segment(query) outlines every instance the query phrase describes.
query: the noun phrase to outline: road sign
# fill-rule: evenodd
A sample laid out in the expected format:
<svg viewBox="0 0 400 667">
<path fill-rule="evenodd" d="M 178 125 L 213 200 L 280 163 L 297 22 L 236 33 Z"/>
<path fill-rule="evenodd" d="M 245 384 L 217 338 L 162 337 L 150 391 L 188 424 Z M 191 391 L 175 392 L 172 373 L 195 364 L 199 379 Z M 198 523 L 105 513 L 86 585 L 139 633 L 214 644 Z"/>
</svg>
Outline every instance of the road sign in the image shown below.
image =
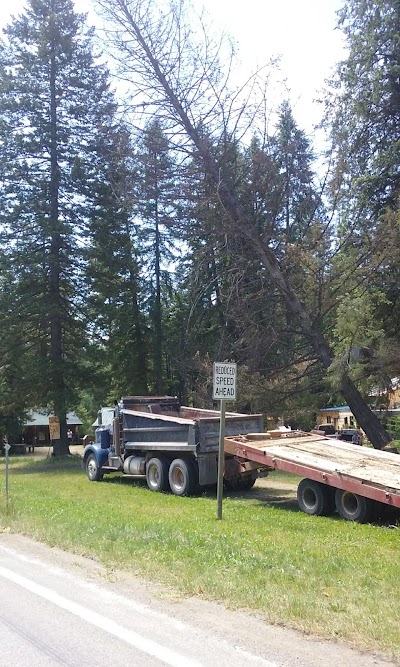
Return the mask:
<svg viewBox="0 0 400 667">
<path fill-rule="evenodd" d="M 4 445 L 4 449 L 7 453 L 11 448 L 11 445 L 7 443 Z"/>
<path fill-rule="evenodd" d="M 213 368 L 213 399 L 215 400 L 236 401 L 236 387 L 237 367 L 237 363 L 229 363 L 215 362 Z"/>
<path fill-rule="evenodd" d="M 225 407 L 226 401 L 236 401 L 236 387 L 237 367 L 237 363 L 214 362 L 213 369 L 213 400 L 220 400 L 220 428 L 219 439 L 218 462 L 217 497 L 217 518 L 222 519 L 223 481 L 224 459 L 225 412 Z"/>
</svg>

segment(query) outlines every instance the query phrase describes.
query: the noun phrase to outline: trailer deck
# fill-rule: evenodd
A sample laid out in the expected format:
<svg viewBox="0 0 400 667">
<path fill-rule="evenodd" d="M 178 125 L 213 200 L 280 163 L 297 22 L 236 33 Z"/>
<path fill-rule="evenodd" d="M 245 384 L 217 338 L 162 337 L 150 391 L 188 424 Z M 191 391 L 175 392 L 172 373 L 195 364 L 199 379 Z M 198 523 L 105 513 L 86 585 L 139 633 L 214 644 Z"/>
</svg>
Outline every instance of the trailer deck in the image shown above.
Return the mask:
<svg viewBox="0 0 400 667">
<path fill-rule="evenodd" d="M 225 438 L 224 443 L 225 452 L 242 460 L 251 461 L 272 470 L 283 470 L 324 484 L 333 488 L 346 490 L 352 493 L 380 502 L 400 508 L 400 455 L 360 446 L 330 438 L 307 433 L 286 431 L 281 433 L 250 434 L 243 436 Z"/>
</svg>

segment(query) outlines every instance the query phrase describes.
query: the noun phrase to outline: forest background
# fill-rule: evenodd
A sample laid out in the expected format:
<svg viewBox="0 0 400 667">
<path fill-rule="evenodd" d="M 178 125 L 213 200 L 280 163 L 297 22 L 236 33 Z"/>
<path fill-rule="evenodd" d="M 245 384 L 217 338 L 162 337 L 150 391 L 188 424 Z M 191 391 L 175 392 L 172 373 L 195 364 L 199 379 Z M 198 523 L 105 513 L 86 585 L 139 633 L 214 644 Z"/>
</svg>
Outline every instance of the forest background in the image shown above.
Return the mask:
<svg viewBox="0 0 400 667">
<path fill-rule="evenodd" d="M 66 411 L 73 409 L 90 424 L 101 405 L 111 404 L 123 394 L 169 393 L 199 407 L 211 406 L 212 361 L 230 360 L 239 364 L 237 409 L 284 417 L 293 427 L 311 428 L 317 409 L 346 401 L 375 447 L 383 447 L 392 439 L 369 408 L 372 400 L 384 405 L 393 377 L 399 374 L 398 297 L 399 210 L 400 6 L 398 1 L 346 0 L 337 18 L 349 50 L 325 89 L 323 130 L 327 147 L 322 154 L 298 123 L 286 96 L 276 105 L 270 90 L 278 64 L 273 61 L 239 84 L 236 72 L 236 46 L 228 36 L 219 34 L 184 0 L 96 0 L 105 28 L 96 33 L 69 0 L 28 0 L 26 11 L 8 24 L 0 46 L 0 431 L 8 435 L 17 434 L 27 409 L 46 407 L 60 418 L 62 436 L 54 453 L 66 452 Z"/>
</svg>

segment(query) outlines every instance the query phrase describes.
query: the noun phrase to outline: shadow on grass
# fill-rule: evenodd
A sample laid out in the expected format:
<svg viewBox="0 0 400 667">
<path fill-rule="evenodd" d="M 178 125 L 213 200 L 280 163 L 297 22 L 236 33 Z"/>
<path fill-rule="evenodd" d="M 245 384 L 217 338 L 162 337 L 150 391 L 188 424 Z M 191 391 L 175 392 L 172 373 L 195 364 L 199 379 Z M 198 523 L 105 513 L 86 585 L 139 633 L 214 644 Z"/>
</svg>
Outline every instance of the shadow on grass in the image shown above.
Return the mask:
<svg viewBox="0 0 400 667">
<path fill-rule="evenodd" d="M 247 491 L 235 492 L 228 491 L 224 495 L 225 497 L 230 498 L 250 501 L 254 504 L 261 505 L 268 507 L 273 507 L 296 512 L 300 511 L 297 504 L 296 493 L 289 489 L 280 489 L 264 487 L 265 488 L 254 488 Z"/>
<path fill-rule="evenodd" d="M 103 484 L 110 484 L 121 485 L 132 486 L 140 488 L 147 489 L 146 477 L 136 477 L 124 475 L 120 473 L 110 473 L 112 474 L 105 475 L 101 482 Z"/>
<path fill-rule="evenodd" d="M 250 502 L 267 506 L 281 507 L 293 511 L 299 511 L 296 499 L 296 493 L 289 489 L 280 489 L 264 487 L 262 488 L 254 488 L 244 491 L 224 491 L 224 498 L 247 500 Z M 147 488 L 146 479 L 138 477 L 137 478 L 115 474 L 112 476 L 105 476 L 101 483 L 129 486 L 146 489 L 151 493 L 154 493 Z M 209 486 L 202 487 L 194 496 L 217 500 L 216 486 Z"/>
<path fill-rule="evenodd" d="M 296 490 L 290 489 L 278 489 L 263 487 L 265 488 L 256 488 L 242 494 L 229 494 L 233 497 L 247 498 L 253 501 L 257 500 L 259 504 L 284 510 L 303 514 L 297 503 L 297 495 Z M 367 523 L 391 530 L 400 528 L 400 509 L 380 503 L 376 505 L 373 518 Z M 335 521 L 345 522 L 347 521 L 338 515 L 336 511 L 324 518 Z"/>
</svg>

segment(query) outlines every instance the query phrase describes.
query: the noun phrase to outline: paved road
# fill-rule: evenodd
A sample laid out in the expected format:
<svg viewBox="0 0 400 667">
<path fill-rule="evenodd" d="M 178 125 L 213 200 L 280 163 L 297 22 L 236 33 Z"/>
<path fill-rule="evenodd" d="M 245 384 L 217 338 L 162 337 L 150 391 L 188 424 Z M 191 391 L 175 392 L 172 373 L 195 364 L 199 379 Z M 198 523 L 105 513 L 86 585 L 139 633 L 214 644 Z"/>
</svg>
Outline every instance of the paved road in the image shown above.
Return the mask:
<svg viewBox="0 0 400 667">
<path fill-rule="evenodd" d="M 173 667 L 306 667 L 395 667 L 393 663 L 368 653 L 363 654 L 338 644 L 314 640 L 289 630 L 268 626 L 260 619 L 243 613 L 227 611 L 220 605 L 195 599 L 185 600 L 174 597 L 173 593 L 119 572 L 109 573 L 93 561 L 42 545 L 21 536 L 1 533 L 0 540 L 0 667 L 48 667 L 58 665 L 69 667 L 159 667 L 165 665 Z"/>
</svg>

